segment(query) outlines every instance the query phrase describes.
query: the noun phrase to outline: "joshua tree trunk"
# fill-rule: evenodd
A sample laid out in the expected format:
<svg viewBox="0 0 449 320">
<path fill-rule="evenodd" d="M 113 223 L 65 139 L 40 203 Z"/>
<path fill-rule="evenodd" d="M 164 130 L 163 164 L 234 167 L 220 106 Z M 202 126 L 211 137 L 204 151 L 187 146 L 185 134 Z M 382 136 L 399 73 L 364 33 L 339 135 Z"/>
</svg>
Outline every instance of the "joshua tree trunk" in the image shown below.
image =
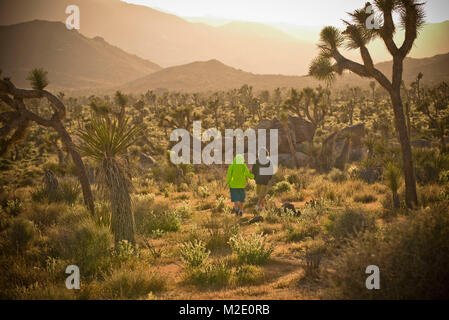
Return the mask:
<svg viewBox="0 0 449 320">
<path fill-rule="evenodd" d="M 395 126 L 399 136 L 399 140 L 401 147 L 403 166 L 406 190 L 406 201 L 407 207 L 411 208 L 418 203 L 416 185 L 416 177 L 413 162 L 411 146 L 404 114 L 403 109 L 402 101 L 400 95 L 399 89 L 397 90 L 393 90 L 390 94 L 393 106 Z"/>
<path fill-rule="evenodd" d="M 76 168 L 77 173 L 81 186 L 83 194 L 85 204 L 88 208 L 91 213 L 94 213 L 94 203 L 92 193 L 90 187 L 89 181 L 85 166 L 79 153 L 76 149 L 70 136 L 62 124 L 59 122 L 55 124 L 54 128 L 58 133 L 66 147 L 68 152 L 71 156 Z"/>
<path fill-rule="evenodd" d="M 105 164 L 108 168 L 109 181 L 108 186 L 112 214 L 111 217 L 111 225 L 115 240 L 115 247 L 120 241 L 125 240 L 134 245 L 135 245 L 135 225 L 131 205 L 131 199 L 128 190 L 127 183 L 122 171 L 117 169 L 118 166 L 113 159 L 111 163 Z"/>
<path fill-rule="evenodd" d="M 392 195 L 394 209 L 398 209 L 400 207 L 400 203 L 399 196 L 397 193 L 398 192 L 393 192 Z"/>
</svg>

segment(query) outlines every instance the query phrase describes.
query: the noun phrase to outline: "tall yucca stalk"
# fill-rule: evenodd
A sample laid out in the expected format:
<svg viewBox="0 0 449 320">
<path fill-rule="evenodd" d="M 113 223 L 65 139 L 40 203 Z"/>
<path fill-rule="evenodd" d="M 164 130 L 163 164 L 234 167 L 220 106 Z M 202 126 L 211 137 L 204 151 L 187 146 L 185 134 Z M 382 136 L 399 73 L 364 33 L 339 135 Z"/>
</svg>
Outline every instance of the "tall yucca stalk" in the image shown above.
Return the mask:
<svg viewBox="0 0 449 320">
<path fill-rule="evenodd" d="M 90 124 L 78 132 L 82 142 L 79 148 L 81 153 L 97 162 L 98 166 L 98 175 L 97 179 L 100 188 L 109 199 L 112 213 L 111 222 L 112 231 L 114 235 L 116 244 L 123 240 L 126 240 L 135 245 L 135 232 L 134 219 L 131 208 L 131 202 L 130 193 L 132 189 L 132 185 L 129 171 L 125 162 L 125 158 L 127 150 L 136 141 L 143 131 L 143 127 L 139 126 L 130 126 L 127 119 L 111 120 L 107 117 L 92 119 Z"/>
<path fill-rule="evenodd" d="M 384 173 L 384 179 L 392 194 L 392 197 L 395 210 L 396 209 L 400 207 L 400 202 L 398 192 L 401 182 L 401 170 L 395 166 L 391 163 L 388 163 L 388 164 Z"/>
</svg>

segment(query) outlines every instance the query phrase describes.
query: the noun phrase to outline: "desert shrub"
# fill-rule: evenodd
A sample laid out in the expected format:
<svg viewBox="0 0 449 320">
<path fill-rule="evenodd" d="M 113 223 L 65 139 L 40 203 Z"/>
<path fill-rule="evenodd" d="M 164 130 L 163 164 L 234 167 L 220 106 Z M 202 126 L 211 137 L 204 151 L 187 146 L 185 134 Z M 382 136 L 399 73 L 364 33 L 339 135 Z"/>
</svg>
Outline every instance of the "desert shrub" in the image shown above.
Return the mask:
<svg viewBox="0 0 449 320">
<path fill-rule="evenodd" d="M 398 299 L 402 300 L 421 299 L 448 299 L 449 295 L 449 270 L 447 266 L 449 262 L 449 217 L 447 204 L 441 204 L 428 210 L 420 210 L 411 215 L 399 220 L 376 232 L 369 232 L 357 239 L 352 240 L 349 246 L 343 248 L 331 266 L 335 271 L 328 275 L 326 282 L 329 288 L 325 292 L 324 298 L 347 299 Z M 365 271 L 368 265 L 375 265 L 380 268 L 381 276 L 381 290 L 367 290 L 365 284 L 367 276 Z"/>
<path fill-rule="evenodd" d="M 33 201 L 38 203 L 49 202 L 64 202 L 70 205 L 75 204 L 81 192 L 81 188 L 77 180 L 67 179 L 56 185 L 50 189 L 44 186 L 39 186 L 34 189 L 31 193 L 31 197 Z"/>
<path fill-rule="evenodd" d="M 372 203 L 377 201 L 377 197 L 371 193 L 365 192 L 360 192 L 356 194 L 355 194 L 353 198 L 355 202 L 363 203 L 367 204 L 368 203 Z"/>
<path fill-rule="evenodd" d="M 130 259 L 136 257 L 138 258 L 140 253 L 138 248 L 132 245 L 132 243 L 131 243 L 126 240 L 122 240 L 117 244 L 113 251 L 113 255 L 116 259 L 117 261 L 122 262 L 128 261 Z"/>
<path fill-rule="evenodd" d="M 314 195 L 316 199 L 325 199 L 329 200 L 333 202 L 338 202 L 341 200 L 341 196 L 338 195 L 335 188 L 332 184 L 328 183 L 323 183 L 318 186 L 314 192 Z"/>
<path fill-rule="evenodd" d="M 275 223 L 279 223 L 281 220 L 280 214 L 280 210 L 276 208 L 269 208 L 271 209 L 267 210 L 264 216 L 264 220 L 268 223 L 274 224 Z"/>
<path fill-rule="evenodd" d="M 142 223 L 142 226 L 144 234 L 151 234 L 155 230 L 161 230 L 165 232 L 175 232 L 180 230 L 181 224 L 181 220 L 176 210 L 168 210 L 163 212 L 159 213 L 153 211 L 148 214 L 144 219 Z"/>
<path fill-rule="evenodd" d="M 101 201 L 99 202 L 95 202 L 95 210 L 94 219 L 95 223 L 99 226 L 103 226 L 109 230 L 111 230 L 111 212 L 109 203 L 105 201 Z"/>
<path fill-rule="evenodd" d="M 206 248 L 213 251 L 227 249 L 229 249 L 229 239 L 239 232 L 239 225 L 235 223 L 233 219 L 229 217 L 225 218 L 220 220 L 215 218 L 210 219 L 204 224 L 207 229 L 208 236 L 207 239 Z"/>
<path fill-rule="evenodd" d="M 134 211 L 134 215 L 137 216 L 148 211 L 148 208 L 151 208 L 155 200 L 155 198 L 154 194 L 150 194 L 146 193 L 148 194 L 143 194 L 135 195 L 133 199 Z"/>
<path fill-rule="evenodd" d="M 196 268 L 206 263 L 207 260 L 210 254 L 210 251 L 206 249 L 204 242 L 197 240 L 191 242 L 183 243 L 181 246 L 181 256 L 182 260 L 187 267 L 191 269 Z"/>
<path fill-rule="evenodd" d="M 219 288 L 227 286 L 231 282 L 232 276 L 232 270 L 228 262 L 222 260 L 212 263 L 207 263 L 198 267 L 188 270 L 187 275 L 186 282 L 193 284 L 200 287 L 215 287 Z"/>
<path fill-rule="evenodd" d="M 187 183 L 181 183 L 178 187 L 178 192 L 185 192 L 189 191 L 189 185 L 188 187 Z"/>
<path fill-rule="evenodd" d="M 70 205 L 73 205 L 77 200 L 81 192 L 81 189 L 78 181 L 72 180 L 64 180 L 66 181 L 62 181 L 59 185 L 59 197 L 60 201 L 62 201 Z"/>
<path fill-rule="evenodd" d="M 213 209 L 215 204 L 213 201 L 205 200 L 201 202 L 198 208 L 198 209 L 202 211 L 207 210 Z"/>
<path fill-rule="evenodd" d="M 295 185 L 300 186 L 300 183 L 301 181 L 298 175 L 298 174 L 293 173 L 293 174 L 288 175 L 287 178 L 287 183 L 288 181 L 291 185 Z"/>
<path fill-rule="evenodd" d="M 438 185 L 425 185 L 427 186 L 420 187 L 418 192 L 419 198 L 419 204 L 424 207 L 434 204 L 440 201 L 443 201 L 447 195 L 443 189 L 443 188 Z"/>
<path fill-rule="evenodd" d="M 0 211 L 0 233 L 5 230 L 10 226 L 11 219 L 6 213 L 1 210 Z"/>
<path fill-rule="evenodd" d="M 381 181 L 383 173 L 383 169 L 381 165 L 377 162 L 375 160 L 371 159 L 367 158 L 369 159 L 362 160 L 358 169 L 357 172 L 353 172 L 354 176 L 355 175 L 363 181 L 370 184 Z"/>
<path fill-rule="evenodd" d="M 441 172 L 440 171 L 439 178 L 439 182 L 441 185 L 445 185 L 449 184 L 449 170 L 445 170 Z"/>
<path fill-rule="evenodd" d="M 280 181 L 282 182 L 278 182 L 273 189 L 273 190 L 275 194 L 280 194 L 290 192 L 293 188 L 291 184 L 289 182 L 285 181 Z"/>
<path fill-rule="evenodd" d="M 25 212 L 25 216 L 30 220 L 34 222 L 40 228 L 52 226 L 57 222 L 60 215 L 67 210 L 66 205 L 61 203 L 44 204 L 36 203 L 32 203 L 31 207 Z"/>
<path fill-rule="evenodd" d="M 305 219 L 301 219 L 299 223 L 291 226 L 288 231 L 287 236 L 288 241 L 297 242 L 302 241 L 307 238 L 313 238 L 319 234 L 321 230 L 321 228 L 316 222 L 309 218 Z"/>
<path fill-rule="evenodd" d="M 33 202 L 42 203 L 48 199 L 48 195 L 47 192 L 44 187 L 40 186 L 33 189 L 30 193 L 31 194 L 31 198 Z"/>
<path fill-rule="evenodd" d="M 329 222 L 325 226 L 328 233 L 332 235 L 336 238 L 340 240 L 345 238 L 354 236 L 358 233 L 365 231 L 365 230 L 373 228 L 375 225 L 374 219 L 369 215 L 361 210 L 357 210 L 352 208 L 347 208 L 341 213 L 336 213 L 329 215 Z"/>
<path fill-rule="evenodd" d="M 226 198 L 224 196 L 220 195 L 218 199 L 216 201 L 216 206 L 213 211 L 215 213 L 231 213 L 232 209 L 228 206 Z"/>
<path fill-rule="evenodd" d="M 153 230 L 151 236 L 152 238 L 157 239 L 162 238 L 162 237 L 164 233 L 164 231 L 159 229 L 155 229 L 157 230 Z"/>
<path fill-rule="evenodd" d="M 26 289 L 36 285 L 36 283 L 41 284 L 48 285 L 49 277 L 48 273 L 39 268 L 34 268 L 34 263 L 29 261 L 24 256 L 20 255 L 13 258 L 9 255 L 2 254 L 0 257 L 0 268 L 1 272 L 0 281 L 0 299 L 4 300 L 21 299 L 25 299 L 28 297 L 23 293 Z M 34 296 L 38 296 L 38 292 L 37 294 Z"/>
<path fill-rule="evenodd" d="M 273 251 L 273 247 L 268 245 L 267 244 L 267 237 L 260 234 L 254 233 L 250 235 L 245 237 L 242 234 L 233 236 L 229 241 L 232 249 L 232 251 L 236 253 L 240 263 L 254 265 L 261 265 L 266 263 L 270 257 Z"/>
<path fill-rule="evenodd" d="M 183 193 L 174 197 L 174 200 L 189 200 L 190 198 L 189 194 L 185 193 Z"/>
<path fill-rule="evenodd" d="M 333 168 L 328 175 L 328 178 L 333 182 L 341 183 L 347 180 L 347 174 L 343 171 L 340 170 L 336 168 Z"/>
<path fill-rule="evenodd" d="M 35 237 L 35 228 L 34 224 L 30 221 L 22 218 L 13 219 L 8 230 L 8 236 L 12 249 L 16 252 L 22 252 L 30 247 Z"/>
<path fill-rule="evenodd" d="M 72 300 L 76 298 L 76 294 L 72 291 L 68 290 L 64 285 L 57 285 L 50 283 L 42 283 L 36 282 L 28 286 L 23 286 L 15 288 L 14 293 L 14 298 L 22 300 Z"/>
<path fill-rule="evenodd" d="M 174 211 L 180 219 L 187 219 L 192 216 L 192 209 L 191 205 L 187 202 L 184 202 L 184 203 L 176 207 Z"/>
<path fill-rule="evenodd" d="M 165 290 L 167 286 L 166 278 L 156 273 L 146 269 L 145 267 L 139 267 L 131 271 L 129 268 L 123 268 L 113 271 L 111 275 L 107 276 L 103 282 L 99 284 L 99 298 L 104 299 L 134 299 L 146 297 L 148 294 L 161 292 Z M 93 298 L 98 298 L 94 296 Z"/>
<path fill-rule="evenodd" d="M 415 162 L 415 166 L 416 178 L 419 183 L 423 184 L 434 183 L 438 182 L 440 173 L 444 171 L 449 169 L 449 155 L 441 152 L 435 149 L 419 149 L 413 148 L 413 154 Z"/>
<path fill-rule="evenodd" d="M 7 200 L 5 211 L 7 213 L 11 215 L 12 216 L 16 216 L 20 214 L 22 212 L 23 208 L 23 203 L 21 199 L 16 198 L 14 199 Z"/>
<path fill-rule="evenodd" d="M 204 199 L 209 197 L 210 196 L 210 192 L 207 186 L 202 186 L 198 187 L 198 188 L 197 192 L 200 197 L 200 198 Z"/>
<path fill-rule="evenodd" d="M 305 277 L 315 277 L 319 275 L 320 271 L 320 267 L 321 261 L 323 257 L 327 251 L 327 247 L 325 242 L 321 239 L 314 240 L 309 240 L 305 242 L 303 246 L 304 250 L 305 270 Z"/>
<path fill-rule="evenodd" d="M 87 276 L 92 275 L 106 266 L 110 255 L 110 249 L 112 245 L 112 235 L 107 227 L 97 225 L 92 219 L 83 219 L 71 225 L 58 226 L 49 232 L 49 243 L 52 248 L 53 256 L 68 260 L 73 264 L 78 266 L 82 274 Z"/>
<path fill-rule="evenodd" d="M 255 285 L 263 283 L 265 279 L 264 269 L 258 266 L 250 265 L 243 265 L 238 267 L 235 273 L 236 279 L 237 284 L 242 286 L 249 285 Z"/>
<path fill-rule="evenodd" d="M 282 201 L 285 202 L 299 202 L 304 201 L 305 197 L 303 193 L 293 190 L 282 196 Z"/>
</svg>

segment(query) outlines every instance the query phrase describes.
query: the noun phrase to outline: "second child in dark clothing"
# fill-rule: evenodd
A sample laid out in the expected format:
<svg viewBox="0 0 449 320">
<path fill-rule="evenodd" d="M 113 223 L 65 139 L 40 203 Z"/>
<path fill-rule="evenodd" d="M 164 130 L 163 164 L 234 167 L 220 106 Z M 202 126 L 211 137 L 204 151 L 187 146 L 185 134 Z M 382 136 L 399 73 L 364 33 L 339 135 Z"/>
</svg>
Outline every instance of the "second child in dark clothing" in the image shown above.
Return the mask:
<svg viewBox="0 0 449 320">
<path fill-rule="evenodd" d="M 259 150 L 259 156 L 254 165 L 252 169 L 252 173 L 255 177 L 256 187 L 256 194 L 258 198 L 258 202 L 256 206 L 256 211 L 261 211 L 265 210 L 265 198 L 268 192 L 270 182 L 272 178 L 273 174 L 273 168 L 271 168 L 272 164 L 269 158 L 269 152 L 263 148 Z M 267 160 L 269 161 L 261 161 L 268 163 L 262 164 L 260 159 Z"/>
</svg>

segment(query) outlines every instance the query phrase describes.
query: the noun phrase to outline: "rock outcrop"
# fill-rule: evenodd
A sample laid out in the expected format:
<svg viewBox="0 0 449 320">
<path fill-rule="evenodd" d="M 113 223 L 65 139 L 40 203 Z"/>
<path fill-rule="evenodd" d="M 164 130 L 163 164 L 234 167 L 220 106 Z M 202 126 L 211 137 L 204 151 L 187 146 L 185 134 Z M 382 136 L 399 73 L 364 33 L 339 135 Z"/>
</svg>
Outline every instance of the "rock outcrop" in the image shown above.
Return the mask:
<svg viewBox="0 0 449 320">
<path fill-rule="evenodd" d="M 332 134 L 324 140 L 322 150 L 322 156 L 326 156 L 329 167 L 336 167 L 340 169 L 344 169 L 344 165 L 350 161 L 354 161 L 359 160 L 363 157 L 364 151 L 363 139 L 365 135 L 365 124 L 362 123 L 345 128 Z"/>
<path fill-rule="evenodd" d="M 289 120 L 288 123 L 293 143 L 295 146 L 301 144 L 305 142 L 311 142 L 315 134 L 316 127 L 310 122 L 298 117 L 289 116 Z M 284 129 L 281 122 L 277 119 L 261 121 L 255 130 L 262 129 L 279 129 L 279 137 L 278 154 L 290 154 L 290 150 L 287 137 L 287 133 Z M 269 148 L 269 143 L 268 132 L 267 135 L 267 145 Z"/>
</svg>

